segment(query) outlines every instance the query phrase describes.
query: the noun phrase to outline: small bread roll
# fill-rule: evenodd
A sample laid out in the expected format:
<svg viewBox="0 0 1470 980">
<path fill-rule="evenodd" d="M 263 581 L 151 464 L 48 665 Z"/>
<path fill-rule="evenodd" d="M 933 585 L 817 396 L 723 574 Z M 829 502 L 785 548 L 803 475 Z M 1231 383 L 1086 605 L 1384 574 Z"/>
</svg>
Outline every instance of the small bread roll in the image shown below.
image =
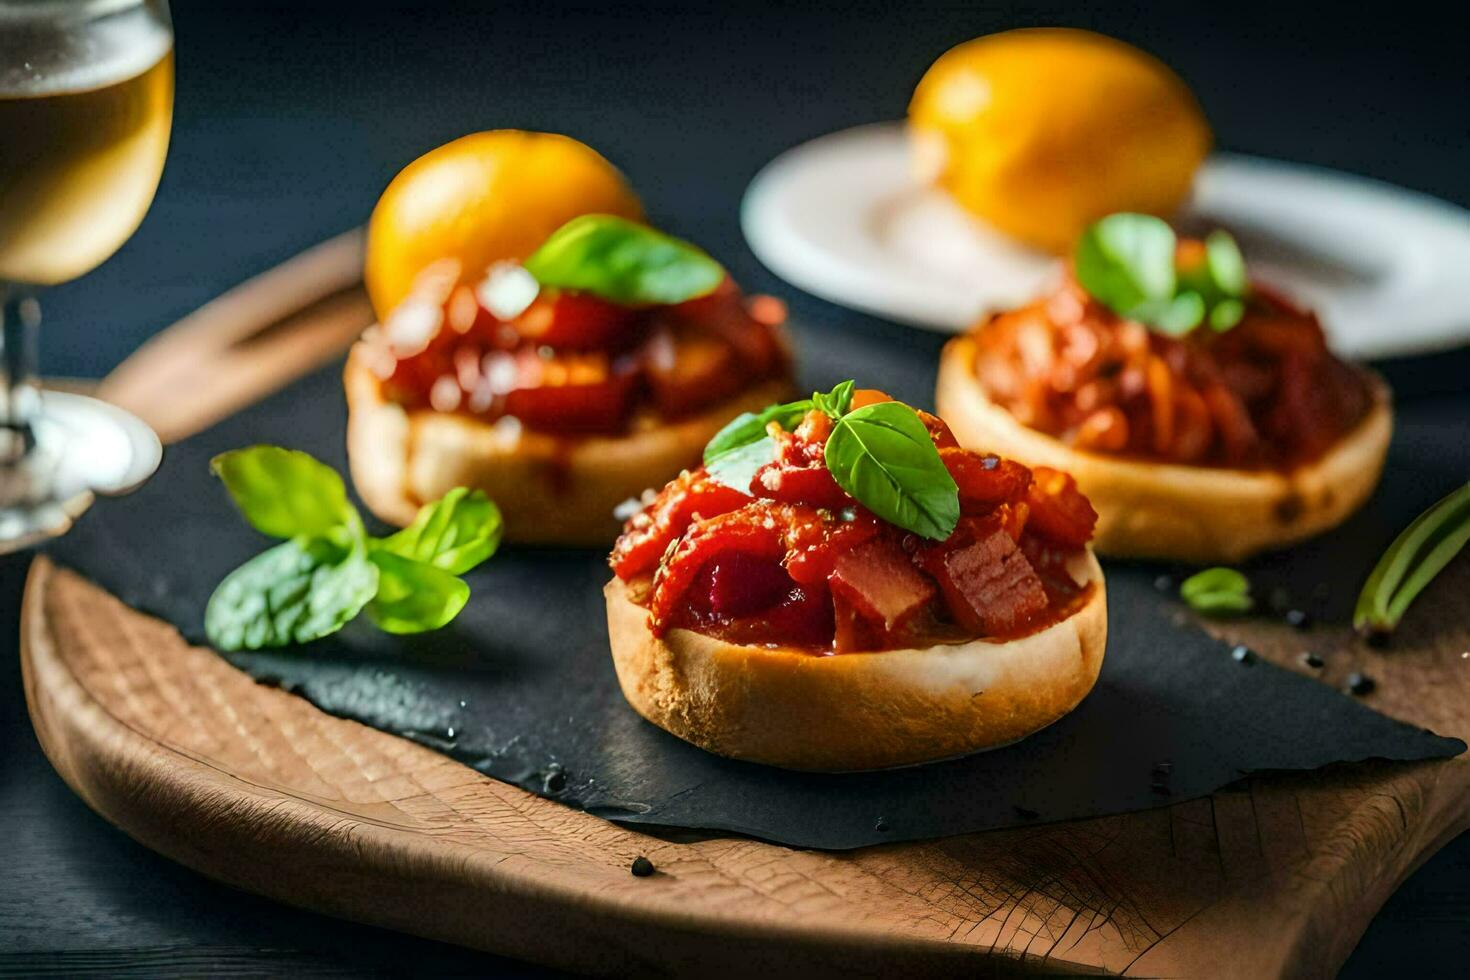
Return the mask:
<svg viewBox="0 0 1470 980">
<path fill-rule="evenodd" d="M 706 443 L 735 415 L 790 398 L 792 385 L 785 379 L 764 380 L 692 416 L 635 428 L 625 435 L 558 436 L 522 428 L 512 419 L 488 422 L 460 414 L 407 409 L 384 398 L 380 381 L 370 370 L 361 343 L 349 355 L 344 378 L 349 411 L 347 439 L 351 475 L 360 497 L 378 517 L 399 527 L 412 521 L 420 507 L 459 485 L 482 490 L 498 505 L 505 519 L 505 538 L 514 542 L 577 546 L 606 546 L 615 539 L 622 523 L 612 515 L 618 504 L 674 477 L 681 469 L 698 465 Z"/>
<path fill-rule="evenodd" d="M 796 649 L 736 645 L 686 629 L 673 628 L 661 639 L 650 632 L 648 609 L 634 601 L 634 587 L 614 577 L 605 588 L 611 646 L 616 671 L 626 700 L 647 720 L 702 748 L 721 755 L 798 770 L 837 771 L 878 769 L 950 758 L 1008 744 L 1049 725 L 1073 709 L 1093 687 L 1101 667 L 1106 639 L 1106 596 L 1100 568 L 1090 551 L 1078 554 L 1069 569 L 1077 581 L 1092 586 L 1070 616 L 1027 636 L 1005 641 L 985 639 L 925 648 L 824 656 Z"/>
<path fill-rule="evenodd" d="M 1077 450 L 1048 434 L 1021 425 L 1007 410 L 989 400 L 973 370 L 977 349 L 969 336 L 949 341 L 941 355 L 935 406 L 963 446 L 1012 458 L 1029 466 L 1047 466 L 1070 472 L 1099 515 L 1093 546 L 1101 555 L 1143 557 L 1201 563 L 1237 562 L 1259 552 L 1289 545 L 1337 526 L 1364 503 L 1378 483 L 1393 428 L 1389 390 L 1379 377 L 1364 371 L 1373 404 L 1361 421 L 1321 458 L 1290 471 L 1236 469 L 1151 462 Z"/>
</svg>

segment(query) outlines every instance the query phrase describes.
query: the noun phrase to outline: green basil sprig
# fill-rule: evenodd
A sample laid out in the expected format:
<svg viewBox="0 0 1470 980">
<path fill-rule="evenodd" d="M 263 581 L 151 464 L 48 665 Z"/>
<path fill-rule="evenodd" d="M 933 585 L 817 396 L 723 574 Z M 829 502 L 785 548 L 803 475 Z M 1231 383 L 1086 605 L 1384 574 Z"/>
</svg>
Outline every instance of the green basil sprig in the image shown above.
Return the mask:
<svg viewBox="0 0 1470 980">
<path fill-rule="evenodd" d="M 1073 254 L 1073 267 L 1079 283 L 1094 298 L 1120 315 L 1143 323 L 1156 331 L 1172 336 L 1184 336 L 1206 322 L 1215 331 L 1226 331 L 1241 321 L 1249 285 L 1244 260 L 1232 235 L 1217 229 L 1206 238 L 1204 261 L 1182 271 L 1175 266 L 1176 235 L 1166 222 L 1151 215 L 1122 212 L 1108 216 L 1090 226 L 1079 239 Z"/>
<path fill-rule="evenodd" d="M 228 575 L 213 592 L 205 612 L 205 632 L 220 650 L 256 649 L 306 643 L 337 631 L 363 611 L 379 628 L 392 633 L 414 633 L 440 628 L 455 617 L 468 600 L 469 588 L 458 576 L 493 555 L 503 533 L 500 512 L 481 492 L 457 488 L 422 509 L 409 527 L 381 540 L 368 535 L 338 473 L 305 453 L 272 446 L 257 446 L 221 454 L 211 464 L 246 519 L 262 533 L 287 540 L 250 560 Z"/>
<path fill-rule="evenodd" d="M 1360 633 L 1386 635 L 1393 631 L 1410 605 L 1420 593 L 1470 541 L 1470 482 L 1432 506 L 1407 527 L 1387 549 L 1365 583 L 1355 607 L 1354 626 Z"/>
<path fill-rule="evenodd" d="M 577 217 L 554 232 L 523 264 L 541 286 L 586 292 L 626 306 L 675 304 L 711 293 L 727 275 L 721 265 L 695 246 L 626 219 L 610 215 L 594 214 Z"/>
<path fill-rule="evenodd" d="M 957 486 L 945 466 L 922 420 L 912 408 L 899 402 L 884 402 L 851 409 L 854 381 L 844 381 L 827 393 L 816 392 L 808 399 L 772 406 L 759 413 L 745 413 L 726 425 L 705 449 L 706 468 L 712 479 L 747 493 L 755 472 L 775 459 L 775 443 L 766 430 L 773 420 L 788 431 L 794 429 L 809 411 L 820 410 L 832 418 L 834 424 L 826 445 L 826 464 L 838 486 L 879 517 L 923 536 L 942 541 L 954 530 L 960 514 Z"/>
<path fill-rule="evenodd" d="M 1204 570 L 1184 580 L 1180 587 L 1181 598 L 1195 611 L 1208 616 L 1220 616 L 1247 612 L 1253 608 L 1249 580 L 1239 571 L 1224 567 L 1213 567 Z"/>
<path fill-rule="evenodd" d="M 960 515 L 957 485 L 944 465 L 925 425 L 911 407 L 898 402 L 881 402 L 849 412 L 838 421 L 828 439 L 825 453 L 827 466 L 840 487 L 881 518 L 927 538 L 942 540 L 952 534 Z"/>
</svg>

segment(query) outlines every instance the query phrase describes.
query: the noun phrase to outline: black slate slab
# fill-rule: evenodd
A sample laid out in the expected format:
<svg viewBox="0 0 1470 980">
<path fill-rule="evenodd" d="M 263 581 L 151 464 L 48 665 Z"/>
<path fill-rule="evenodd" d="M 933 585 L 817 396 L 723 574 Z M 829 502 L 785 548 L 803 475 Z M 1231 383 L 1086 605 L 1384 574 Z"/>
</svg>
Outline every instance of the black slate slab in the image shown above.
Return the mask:
<svg viewBox="0 0 1470 980">
<path fill-rule="evenodd" d="M 325 710 L 422 742 L 496 778 L 616 821 L 713 831 L 733 831 L 795 846 L 841 848 L 1137 810 L 1204 795 L 1252 771 L 1305 769 L 1372 758 L 1404 760 L 1453 756 L 1464 744 L 1388 718 L 1313 680 L 1249 657 L 1243 662 L 1182 617 L 1175 602 L 1155 589 L 1159 566 L 1112 563 L 1107 567 L 1111 639 L 1098 687 L 1071 716 L 1019 744 L 960 760 L 878 773 L 822 775 L 792 773 L 711 756 L 642 721 L 621 699 L 608 654 L 601 587 L 609 576 L 601 553 L 508 548 L 470 576 L 474 596 L 460 619 L 439 634 L 394 639 L 357 623 L 335 637 L 286 652 L 232 654 L 228 659 L 257 678 L 297 692 Z M 164 618 L 201 643 L 203 604 L 224 573 L 269 544 L 241 521 L 206 466 L 214 453 L 259 441 L 302 448 L 346 471 L 339 373 L 335 366 L 168 450 L 161 472 L 134 497 L 100 503 L 50 553 L 139 608 Z M 1445 480 L 1464 460 L 1440 458 L 1446 469 L 1394 469 L 1368 509 L 1340 532 L 1255 567 L 1261 593 L 1275 585 L 1292 590 L 1319 615 L 1340 615 L 1382 546 L 1422 507 L 1455 484 Z M 849 332 L 808 352 L 809 383 L 821 387 L 853 375 L 922 405 L 930 403 L 935 339 L 896 329 L 885 336 Z"/>
</svg>

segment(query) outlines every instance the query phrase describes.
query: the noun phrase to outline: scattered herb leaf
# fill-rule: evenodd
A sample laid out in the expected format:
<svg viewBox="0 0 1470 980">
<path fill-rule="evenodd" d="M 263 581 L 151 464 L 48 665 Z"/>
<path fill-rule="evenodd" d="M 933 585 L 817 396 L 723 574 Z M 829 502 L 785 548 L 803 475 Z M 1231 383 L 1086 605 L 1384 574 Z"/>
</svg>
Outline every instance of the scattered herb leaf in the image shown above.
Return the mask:
<svg viewBox="0 0 1470 980">
<path fill-rule="evenodd" d="M 264 444 L 219 454 L 211 462 L 211 470 L 222 480 L 244 517 L 258 530 L 273 537 L 317 536 L 360 523 L 356 511 L 348 501 L 342 479 L 335 471 L 306 453 Z"/>
<path fill-rule="evenodd" d="M 344 546 L 325 538 L 291 539 L 260 554 L 232 571 L 213 592 L 205 612 L 205 631 L 214 645 L 223 650 L 256 649 L 309 642 L 337 631 L 359 613 L 378 589 L 378 569 L 368 559 L 360 541 Z"/>
<path fill-rule="evenodd" d="M 265 445 L 224 453 L 210 464 L 251 524 L 266 534 L 290 538 L 231 571 L 214 591 L 205 611 L 205 630 L 211 642 L 221 650 L 256 649 L 306 643 L 335 632 L 367 608 L 371 619 L 387 632 L 408 633 L 439 628 L 456 616 L 469 596 L 469 587 L 456 577 L 491 556 L 498 545 L 502 526 L 499 510 L 482 493 L 456 488 L 439 501 L 423 507 L 410 527 L 382 540 L 369 537 L 336 472 L 306 454 Z"/>
<path fill-rule="evenodd" d="M 499 545 L 503 530 L 501 514 L 495 504 L 481 491 L 459 487 L 450 491 L 437 502 L 424 506 L 410 525 L 375 544 L 375 549 L 389 552 L 419 562 L 426 562 L 452 575 L 463 574 L 493 555 Z"/>
<path fill-rule="evenodd" d="M 461 578 L 432 564 L 407 558 L 389 551 L 378 549 L 371 552 L 369 558 L 379 571 L 375 595 L 366 607 L 367 614 L 380 629 L 393 634 L 413 634 L 438 629 L 454 619 L 468 601 L 470 588 Z"/>
<path fill-rule="evenodd" d="M 583 291 L 623 305 L 677 304 L 713 292 L 725 278 L 725 271 L 716 261 L 695 246 L 631 221 L 611 215 L 595 214 L 576 217 L 553 233 L 523 264 L 542 286 Z"/>
<path fill-rule="evenodd" d="M 1361 633 L 1381 636 L 1391 633 L 1416 597 L 1470 541 L 1470 482 L 1432 506 L 1412 522 L 1391 544 L 1368 577 L 1355 606 L 1354 626 Z"/>
<path fill-rule="evenodd" d="M 1180 597 L 1195 611 L 1207 616 L 1229 615 L 1248 611 L 1255 605 L 1249 593 L 1250 585 L 1249 580 L 1237 570 L 1224 567 L 1212 567 L 1187 578 L 1180 584 Z"/>
</svg>

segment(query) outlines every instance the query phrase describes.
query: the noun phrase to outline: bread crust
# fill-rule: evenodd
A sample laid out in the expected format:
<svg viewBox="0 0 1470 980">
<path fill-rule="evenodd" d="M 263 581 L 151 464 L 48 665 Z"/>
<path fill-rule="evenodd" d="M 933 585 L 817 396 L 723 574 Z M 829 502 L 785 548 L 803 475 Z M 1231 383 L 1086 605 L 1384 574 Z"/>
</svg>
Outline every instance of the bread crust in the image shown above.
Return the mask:
<svg viewBox="0 0 1470 980">
<path fill-rule="evenodd" d="M 621 530 L 612 510 L 621 502 L 667 482 L 683 468 L 697 465 L 706 442 L 735 415 L 790 398 L 793 385 L 786 379 L 765 380 L 698 414 L 616 436 L 591 436 L 566 439 L 509 425 L 493 424 L 462 415 L 425 410 L 408 410 L 384 399 L 381 383 L 367 366 L 367 355 L 360 342 L 350 353 L 343 377 L 349 410 L 347 437 L 350 471 L 358 493 L 369 508 L 384 521 L 401 526 L 411 522 L 421 506 L 459 485 L 479 489 L 495 500 L 505 518 L 505 538 L 513 542 L 573 546 L 608 546 Z"/>
<path fill-rule="evenodd" d="M 634 601 L 632 587 L 615 577 L 605 588 L 613 660 L 625 699 L 646 719 L 681 738 L 716 754 L 792 769 L 822 771 L 882 769 L 955 757 L 1014 742 L 1048 725 L 1075 708 L 1096 683 L 1106 643 L 1106 595 L 1101 570 L 1090 551 L 1073 560 L 1074 577 L 1094 584 L 1081 605 L 1067 618 L 1033 634 L 1008 641 L 977 640 L 928 648 L 822 656 L 794 649 L 736 645 L 685 629 L 671 629 L 660 639 L 648 629 L 648 610 Z"/>
<path fill-rule="evenodd" d="M 960 337 L 948 343 L 942 352 L 936 392 L 936 408 L 964 447 L 997 453 L 1031 466 L 1044 465 L 1071 472 L 1100 515 L 1093 543 L 1099 554 L 1205 563 L 1239 561 L 1257 553 L 1290 545 L 1323 532 L 1341 523 L 1367 500 L 1379 480 L 1393 428 L 1390 391 L 1377 375 L 1364 371 L 1373 403 L 1365 418 L 1320 459 L 1291 471 L 1257 471 L 1139 461 L 1077 450 L 1046 434 L 1023 426 L 1005 409 L 990 401 L 972 370 L 977 350 L 971 337 Z"/>
</svg>

